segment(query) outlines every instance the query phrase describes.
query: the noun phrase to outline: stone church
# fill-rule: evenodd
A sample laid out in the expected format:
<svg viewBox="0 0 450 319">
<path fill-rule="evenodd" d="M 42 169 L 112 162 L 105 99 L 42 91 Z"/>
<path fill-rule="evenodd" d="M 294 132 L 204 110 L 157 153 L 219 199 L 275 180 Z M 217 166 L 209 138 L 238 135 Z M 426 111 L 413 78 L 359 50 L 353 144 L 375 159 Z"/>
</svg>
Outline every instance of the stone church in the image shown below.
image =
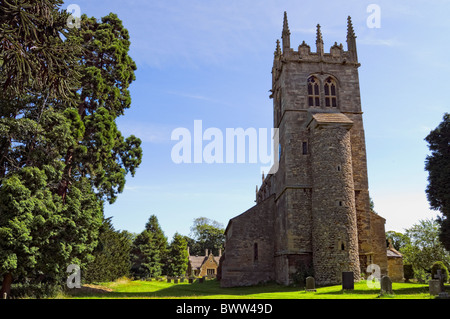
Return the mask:
<svg viewBox="0 0 450 319">
<path fill-rule="evenodd" d="M 293 282 L 294 273 L 303 269 L 312 269 L 318 285 L 340 284 L 343 271 L 353 271 L 355 281 L 359 281 L 370 263 L 378 265 L 381 275 L 387 274 L 387 260 L 385 230 L 385 219 L 374 213 L 370 207 L 365 142 L 358 73 L 359 63 L 357 54 L 356 39 L 350 16 L 348 20 L 347 39 L 347 50 L 340 44 L 335 43 L 328 53 L 324 52 L 324 45 L 320 25 L 317 25 L 316 50 L 312 51 L 310 46 L 303 41 L 296 50 L 291 48 L 288 20 L 285 12 L 282 34 L 282 44 L 277 40 L 272 71 L 272 90 L 274 127 L 279 129 L 279 167 L 276 173 L 267 175 L 256 193 L 256 205 L 240 215 L 231 219 L 227 225 L 225 250 L 221 262 L 221 286 L 227 287 L 257 284 L 261 282 L 272 281 L 287 285 Z"/>
</svg>

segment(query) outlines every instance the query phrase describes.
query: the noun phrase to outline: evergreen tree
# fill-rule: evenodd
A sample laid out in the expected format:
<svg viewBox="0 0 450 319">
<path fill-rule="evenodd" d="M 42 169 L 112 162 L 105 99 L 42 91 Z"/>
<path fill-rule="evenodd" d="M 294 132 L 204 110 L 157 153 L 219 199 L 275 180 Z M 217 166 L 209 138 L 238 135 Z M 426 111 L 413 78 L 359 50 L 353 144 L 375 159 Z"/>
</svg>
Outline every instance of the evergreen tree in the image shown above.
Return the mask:
<svg viewBox="0 0 450 319">
<path fill-rule="evenodd" d="M 90 263 L 88 265 L 83 278 L 86 282 L 98 282 L 113 281 L 121 277 L 129 276 L 131 263 L 130 256 L 132 241 L 126 232 L 115 231 L 110 218 L 105 218 L 103 222 L 100 232 L 98 245 L 94 251 L 93 255 L 95 259 Z"/>
<path fill-rule="evenodd" d="M 160 253 L 156 246 L 152 233 L 146 230 L 145 230 L 138 235 L 137 235 L 133 243 L 133 247 L 131 253 L 132 264 L 131 271 L 132 275 L 136 278 L 143 279 L 160 276 L 162 271 L 162 267 Z"/>
<path fill-rule="evenodd" d="M 187 243 L 185 239 L 181 234 L 175 233 L 172 241 L 169 247 L 168 257 L 167 262 L 167 267 L 168 271 L 167 275 L 172 276 L 180 276 L 185 275 L 188 267 L 189 256 L 187 250 Z"/>
<path fill-rule="evenodd" d="M 82 267 L 93 260 L 92 251 L 96 247 L 103 216 L 103 201 L 113 202 L 124 187 L 127 173 L 133 176 L 142 159 L 141 141 L 133 136 L 123 138 L 114 121 L 130 106 L 129 84 L 134 80 L 135 64 L 128 55 L 130 43 L 128 33 L 116 15 L 111 14 L 99 21 L 83 17 L 80 28 L 66 29 L 69 15 L 59 9 L 62 1 L 52 0 L 22 1 L 0 1 L 0 121 L 0 275 L 3 279 L 1 293 L 9 292 L 13 280 L 40 278 L 45 277 L 61 284 L 67 265 L 74 263 Z"/>
<path fill-rule="evenodd" d="M 63 0 L 32 0 L 10 1 L 1 0 L 0 8 L 0 97 L 16 97 L 28 92 L 48 92 L 50 97 L 62 97 L 66 98 L 71 95 L 72 86 L 76 83 L 78 74 L 73 66 L 76 60 L 76 56 L 80 51 L 80 47 L 64 41 L 62 36 L 67 36 L 67 21 L 69 17 L 68 12 L 58 10 L 63 3 Z"/>
<path fill-rule="evenodd" d="M 167 240 L 159 224 L 156 215 L 151 215 L 146 225 L 144 231 L 137 235 L 133 243 L 133 248 L 131 253 L 132 257 L 132 266 L 131 271 L 133 276 L 139 278 L 143 279 L 151 277 L 156 277 L 162 274 L 164 264 L 167 259 Z"/>
<path fill-rule="evenodd" d="M 445 248 L 450 252 L 450 113 L 445 113 L 443 120 L 425 139 L 428 143 L 431 154 L 426 158 L 425 167 L 429 174 L 428 179 L 428 185 L 426 191 L 428 200 L 432 209 L 439 210 L 442 215 L 439 220 L 440 226 L 440 233 L 439 237 Z"/>
<path fill-rule="evenodd" d="M 161 267 L 166 264 L 167 257 L 168 251 L 168 242 L 167 238 L 161 228 L 159 224 L 159 222 L 156 216 L 155 215 L 151 215 L 145 227 L 146 230 L 152 233 L 153 239 L 155 243 L 155 247 L 159 252 Z"/>
</svg>

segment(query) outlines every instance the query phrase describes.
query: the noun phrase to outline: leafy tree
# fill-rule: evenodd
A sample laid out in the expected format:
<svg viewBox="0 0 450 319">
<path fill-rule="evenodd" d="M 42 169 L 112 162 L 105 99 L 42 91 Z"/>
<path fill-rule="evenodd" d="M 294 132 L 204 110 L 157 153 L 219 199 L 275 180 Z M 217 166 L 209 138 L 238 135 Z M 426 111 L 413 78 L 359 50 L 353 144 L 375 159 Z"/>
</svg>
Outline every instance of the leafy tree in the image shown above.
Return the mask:
<svg viewBox="0 0 450 319">
<path fill-rule="evenodd" d="M 386 234 L 386 238 L 387 242 L 391 241 L 392 244 L 395 249 L 399 251 L 406 245 L 409 243 L 410 243 L 410 241 L 409 237 L 401 233 L 393 231 L 387 231 Z"/>
<path fill-rule="evenodd" d="M 87 266 L 83 279 L 87 282 L 98 282 L 113 281 L 121 277 L 129 276 L 131 263 L 130 256 L 132 242 L 128 233 L 124 232 L 116 231 L 113 226 L 110 218 L 103 219 L 103 223 L 100 232 L 98 244 L 93 253 L 95 259 L 90 263 Z"/>
<path fill-rule="evenodd" d="M 442 216 L 439 220 L 440 226 L 440 233 L 439 237 L 447 250 L 450 251 L 450 113 L 444 113 L 443 120 L 436 129 L 432 130 L 425 139 L 428 143 L 431 154 L 426 158 L 425 167 L 429 174 L 428 179 L 428 184 L 426 191 L 428 200 L 432 209 L 439 210 Z"/>
<path fill-rule="evenodd" d="M 201 217 L 194 220 L 193 226 L 191 227 L 191 231 L 193 235 L 193 239 L 198 243 L 194 247 L 190 247 L 191 255 L 196 255 L 203 255 L 206 249 L 212 249 L 214 254 L 218 256 L 219 248 L 223 250 L 224 246 L 225 237 L 224 232 L 223 225 L 213 220 L 203 217 Z"/>
<path fill-rule="evenodd" d="M 410 238 L 410 242 L 400 249 L 400 251 L 403 255 L 405 264 L 411 264 L 413 267 L 416 274 L 421 274 L 421 276 L 430 271 L 432 264 L 436 261 L 441 261 L 448 267 L 450 263 L 450 255 L 448 251 L 446 251 L 439 239 L 439 225 L 437 221 L 431 220 L 421 220 L 419 223 L 406 230 L 405 235 Z"/>
<path fill-rule="evenodd" d="M 172 276 L 180 276 L 186 274 L 187 269 L 188 265 L 189 256 L 187 250 L 187 243 L 185 239 L 181 234 L 175 233 L 172 241 L 169 247 L 167 262 L 167 275 Z"/>
</svg>

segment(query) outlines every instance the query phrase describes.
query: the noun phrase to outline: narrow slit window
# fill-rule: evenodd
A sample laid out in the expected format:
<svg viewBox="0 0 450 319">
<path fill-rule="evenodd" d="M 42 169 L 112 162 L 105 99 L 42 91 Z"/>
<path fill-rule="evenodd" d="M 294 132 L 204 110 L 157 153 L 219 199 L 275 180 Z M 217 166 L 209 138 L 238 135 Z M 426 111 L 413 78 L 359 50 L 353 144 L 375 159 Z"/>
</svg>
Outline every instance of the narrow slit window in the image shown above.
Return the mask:
<svg viewBox="0 0 450 319">
<path fill-rule="evenodd" d="M 337 107 L 337 85 L 335 80 L 330 77 L 325 81 L 324 89 L 325 101 L 325 103 L 326 107 Z"/>
<path fill-rule="evenodd" d="M 308 103 L 309 107 L 320 106 L 320 96 L 319 83 L 318 79 L 313 76 L 309 77 L 307 82 L 308 92 Z"/>
<path fill-rule="evenodd" d="M 258 244 L 256 243 L 254 243 L 254 248 L 253 246 L 254 250 L 254 260 L 255 262 L 258 261 Z"/>
<path fill-rule="evenodd" d="M 308 153 L 308 146 L 307 142 L 303 142 L 302 145 L 302 153 L 303 155 L 307 155 Z"/>
</svg>

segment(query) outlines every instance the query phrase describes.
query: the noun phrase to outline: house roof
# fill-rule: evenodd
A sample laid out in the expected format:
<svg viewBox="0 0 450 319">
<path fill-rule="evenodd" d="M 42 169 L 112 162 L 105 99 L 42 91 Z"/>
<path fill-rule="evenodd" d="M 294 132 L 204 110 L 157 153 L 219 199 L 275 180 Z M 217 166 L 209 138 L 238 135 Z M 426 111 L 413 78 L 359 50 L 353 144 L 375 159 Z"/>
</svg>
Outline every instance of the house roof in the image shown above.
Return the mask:
<svg viewBox="0 0 450 319">
<path fill-rule="evenodd" d="M 391 240 L 389 240 L 389 245 L 387 249 L 387 257 L 396 258 L 401 258 L 404 256 L 394 248 L 392 244 Z"/>
<path fill-rule="evenodd" d="M 200 269 L 203 264 L 208 260 L 209 256 L 189 256 L 189 260 L 191 264 L 191 267 L 196 269 Z M 217 264 L 218 266 L 219 262 L 220 256 L 212 256 L 214 260 Z"/>
<path fill-rule="evenodd" d="M 313 119 L 314 119 L 319 123 L 346 123 L 351 124 L 353 123 L 348 117 L 341 113 L 317 113 L 312 115 Z"/>
</svg>

